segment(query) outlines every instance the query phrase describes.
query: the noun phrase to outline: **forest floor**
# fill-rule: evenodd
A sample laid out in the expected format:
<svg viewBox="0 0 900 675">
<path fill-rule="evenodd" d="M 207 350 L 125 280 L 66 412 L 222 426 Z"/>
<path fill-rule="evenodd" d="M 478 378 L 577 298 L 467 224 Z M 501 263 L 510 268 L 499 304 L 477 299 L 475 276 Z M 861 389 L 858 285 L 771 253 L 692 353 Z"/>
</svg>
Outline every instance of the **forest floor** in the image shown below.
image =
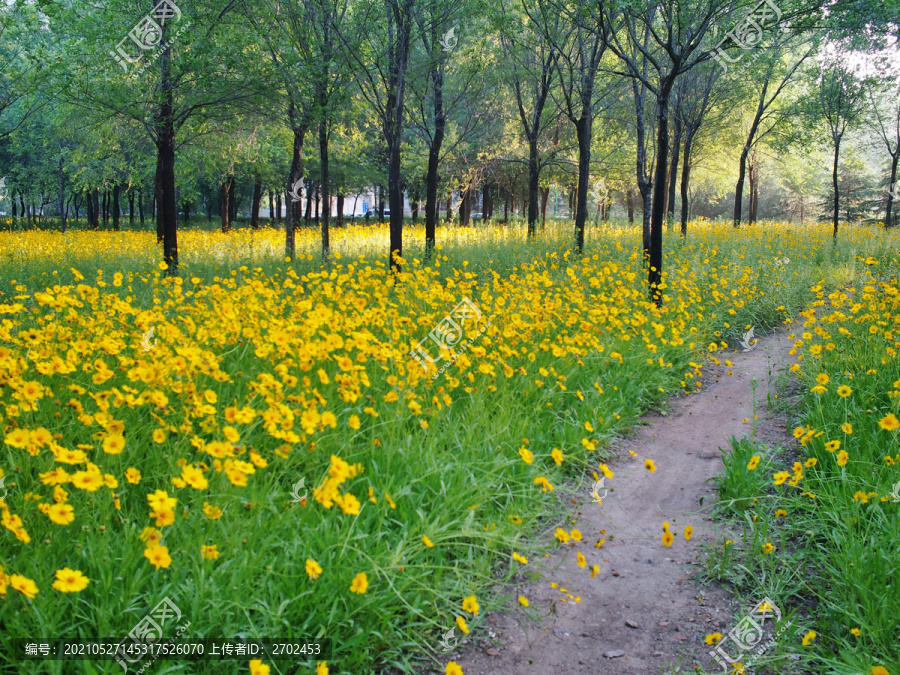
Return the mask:
<svg viewBox="0 0 900 675">
<path fill-rule="evenodd" d="M 616 457 L 608 464 L 615 476 L 604 485 L 611 489 L 599 506 L 590 496 L 591 482 L 570 487 L 579 501 L 570 523 L 581 531 L 583 539 L 529 565 L 542 573 L 540 580 L 524 579 L 520 587 L 497 589 L 512 596 L 504 610 L 485 615 L 486 630 L 477 631 L 447 658 L 458 662 L 466 675 L 586 674 L 597 675 L 655 675 L 661 673 L 693 672 L 695 665 L 720 673 L 703 638 L 717 631 L 725 636 L 746 611 L 724 587 L 699 582 L 704 553 L 700 545 L 722 546 L 726 536 L 709 515 L 717 498 L 712 478 L 723 471 L 721 448 L 729 448 L 731 436 L 739 439 L 753 434 L 754 396 L 751 388 L 756 380 L 756 440 L 782 444 L 792 441 L 782 416 L 767 409 L 766 400 L 774 379 L 786 366 L 791 343 L 784 329 L 759 341 L 751 352 L 718 354 L 720 360 L 730 359 L 734 367 L 705 365 L 703 391 L 669 400 L 666 412 L 647 414 L 631 436 L 615 443 Z M 668 521 L 676 539 L 669 549 L 662 544 L 663 522 Z M 657 470 L 651 474 L 644 466 L 645 457 L 654 460 Z M 588 560 L 586 569 L 577 565 L 577 550 Z M 529 599 L 530 608 L 521 607 L 516 599 L 520 594 Z M 682 533 L 689 524 L 693 529 L 693 537 L 686 542 Z M 591 564 L 600 564 L 600 571 L 592 580 L 589 573 Z M 581 600 L 576 603 L 551 581 Z M 594 546 L 600 538 L 606 541 L 599 550 Z"/>
</svg>

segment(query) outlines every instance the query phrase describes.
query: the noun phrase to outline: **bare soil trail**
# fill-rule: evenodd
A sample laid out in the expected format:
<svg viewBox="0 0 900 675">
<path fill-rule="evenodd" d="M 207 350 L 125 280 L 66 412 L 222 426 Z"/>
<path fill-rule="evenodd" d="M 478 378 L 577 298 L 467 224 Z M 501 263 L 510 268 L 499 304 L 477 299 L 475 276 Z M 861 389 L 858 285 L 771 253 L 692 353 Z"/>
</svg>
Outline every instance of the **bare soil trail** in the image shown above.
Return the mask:
<svg viewBox="0 0 900 675">
<path fill-rule="evenodd" d="M 514 598 L 504 611 L 486 615 L 485 626 L 445 659 L 457 661 L 466 675 L 656 675 L 660 673 L 692 672 L 695 663 L 717 673 L 703 637 L 712 632 L 728 633 L 736 607 L 728 592 L 714 584 L 707 586 L 696 581 L 704 543 L 722 544 L 724 539 L 709 514 L 715 500 L 714 483 L 706 481 L 723 470 L 720 448 L 730 447 L 730 437 L 741 438 L 752 434 L 754 410 L 751 383 L 756 379 L 757 439 L 780 441 L 790 440 L 783 422 L 765 408 L 771 379 L 786 367 L 791 343 L 783 329 L 763 339 L 748 353 L 718 352 L 719 360 L 730 359 L 734 367 L 705 365 L 703 391 L 670 400 L 668 413 L 647 415 L 632 437 L 616 442 L 617 457 L 607 464 L 616 476 L 605 481 L 605 489 L 613 488 L 599 505 L 590 498 L 590 481 L 578 489 L 580 515 L 561 527 L 580 530 L 583 540 L 563 547 L 545 559 L 531 561 L 527 567 L 542 571 L 543 578 L 510 590 Z M 664 520 L 676 537 L 668 549 L 662 542 Z M 653 459 L 658 470 L 652 473 L 643 467 L 645 458 Z M 527 610 L 514 601 L 519 593 L 531 602 Z M 694 528 L 690 542 L 684 539 L 684 527 Z M 583 568 L 576 563 L 579 550 L 588 564 Z M 590 566 L 600 565 L 600 572 L 591 579 Z M 541 617 L 540 623 L 528 618 L 527 613 Z M 594 546 L 602 538 L 606 541 L 599 549 Z"/>
</svg>

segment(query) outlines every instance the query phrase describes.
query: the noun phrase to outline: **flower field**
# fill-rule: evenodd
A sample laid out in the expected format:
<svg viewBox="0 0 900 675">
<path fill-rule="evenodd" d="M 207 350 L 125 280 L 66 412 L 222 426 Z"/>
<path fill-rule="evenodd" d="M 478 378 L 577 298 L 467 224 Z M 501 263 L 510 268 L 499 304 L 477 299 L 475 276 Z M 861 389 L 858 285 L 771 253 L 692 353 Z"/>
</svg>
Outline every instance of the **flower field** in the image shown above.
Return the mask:
<svg viewBox="0 0 900 675">
<path fill-rule="evenodd" d="M 11 639 L 124 637 L 163 597 L 172 600 L 190 625 L 186 637 L 330 639 L 329 658 L 304 660 L 300 672 L 353 673 L 442 669 L 437 639 L 451 627 L 477 632 L 483 612 L 504 602 L 489 590 L 526 569 L 539 539 L 566 520 L 556 484 L 598 470 L 608 440 L 666 397 L 702 389 L 705 364 L 722 362 L 751 325 L 760 334 L 794 317 L 797 365 L 792 369 L 806 388 L 797 434 L 807 455 L 777 484 L 778 456 L 757 460 L 745 490 L 767 496 L 751 544 L 775 546 L 757 564 L 777 568 L 785 596 L 821 597 L 814 649 L 821 663 L 866 671 L 898 657 L 900 594 L 891 590 L 899 563 L 900 519 L 889 491 L 900 480 L 898 330 L 897 234 L 846 227 L 834 248 L 828 227 L 770 224 L 742 230 L 692 222 L 689 237 L 666 240 L 663 307 L 648 304 L 636 228 L 594 228 L 584 256 L 570 254 L 570 225 L 553 225 L 532 244 L 518 227 L 443 230 L 435 257 L 423 261 L 423 229 L 407 227 L 404 270 L 395 281 L 386 275 L 387 227 L 351 228 L 332 232 L 332 261 L 321 263 L 317 232 L 298 232 L 298 261 L 284 262 L 280 231 L 180 232 L 181 276 L 165 276 L 152 232 L 0 232 L 0 470 L 4 479 L 0 536 L 0 670 L 17 673 Z M 410 354 L 466 298 L 479 310 L 458 322 L 467 349 L 430 363 Z M 163 661 L 154 672 L 297 672 L 289 662 Z M 120 672 L 115 661 L 82 662 L 86 672 Z M 29 672 L 76 672 L 59 660 Z M 795 558 L 809 565 L 821 588 L 803 576 Z M 426 340 L 431 359 L 442 353 Z"/>
</svg>

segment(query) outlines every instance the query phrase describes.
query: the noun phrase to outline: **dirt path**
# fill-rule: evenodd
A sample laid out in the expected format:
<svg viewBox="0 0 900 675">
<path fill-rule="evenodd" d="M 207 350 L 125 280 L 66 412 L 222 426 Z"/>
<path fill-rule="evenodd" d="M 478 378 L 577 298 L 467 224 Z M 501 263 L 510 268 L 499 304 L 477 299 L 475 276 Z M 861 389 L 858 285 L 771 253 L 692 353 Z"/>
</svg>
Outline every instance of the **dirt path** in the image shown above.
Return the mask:
<svg viewBox="0 0 900 675">
<path fill-rule="evenodd" d="M 667 415 L 653 414 L 644 417 L 649 426 L 638 427 L 634 436 L 617 443 L 617 458 L 608 464 L 616 477 L 604 481 L 611 490 L 601 506 L 590 499 L 588 483 L 578 493 L 580 516 L 562 527 L 580 529 L 584 539 L 528 566 L 541 569 L 543 578 L 514 590 L 530 599 L 530 610 L 511 604 L 506 612 L 486 616 L 486 624 L 493 640 L 477 639 L 448 656 L 462 666 L 466 675 L 584 674 L 599 675 L 653 675 L 672 672 L 691 672 L 698 661 L 712 672 L 717 672 L 703 639 L 710 632 L 728 633 L 734 604 L 723 588 L 699 585 L 695 580 L 703 542 L 723 542 L 708 514 L 716 495 L 707 480 L 723 470 L 719 447 L 729 447 L 730 436 L 740 438 L 752 432 L 753 402 L 750 380 L 757 380 L 757 437 L 782 439 L 787 431 L 768 414 L 765 406 L 771 377 L 784 368 L 791 344 L 782 330 L 745 353 L 718 353 L 734 362 L 733 368 L 705 366 L 704 392 L 673 400 Z M 669 549 L 662 546 L 663 521 L 669 522 L 676 539 Z M 658 470 L 652 474 L 643 467 L 644 458 L 653 459 Z M 540 624 L 527 619 L 525 611 L 535 612 L 543 618 Z M 587 558 L 587 568 L 577 566 L 577 550 Z M 581 601 L 571 599 L 550 584 L 554 582 Z M 682 534 L 686 525 L 694 527 L 689 543 Z M 600 572 L 591 580 L 590 565 L 600 564 Z M 607 540 L 601 549 L 594 548 L 599 539 Z"/>
</svg>

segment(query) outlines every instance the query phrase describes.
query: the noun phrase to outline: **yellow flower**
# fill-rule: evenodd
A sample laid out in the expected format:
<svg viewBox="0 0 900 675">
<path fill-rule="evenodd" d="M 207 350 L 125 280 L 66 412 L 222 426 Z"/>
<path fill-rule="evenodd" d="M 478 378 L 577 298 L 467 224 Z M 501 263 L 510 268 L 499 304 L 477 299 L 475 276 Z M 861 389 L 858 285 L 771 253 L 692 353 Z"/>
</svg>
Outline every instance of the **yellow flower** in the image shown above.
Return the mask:
<svg viewBox="0 0 900 675">
<path fill-rule="evenodd" d="M 711 634 L 706 635 L 705 640 L 706 645 L 714 645 L 721 641 L 722 637 L 721 633 L 716 632 Z"/>
<path fill-rule="evenodd" d="M 329 670 L 327 666 L 327 661 L 321 661 L 317 663 L 316 670 L 316 675 L 329 675 Z"/>
<path fill-rule="evenodd" d="M 834 452 L 840 449 L 842 443 L 838 440 L 832 440 L 825 443 L 825 449 L 830 452 Z"/>
<path fill-rule="evenodd" d="M 781 485 L 790 477 L 790 473 L 785 471 L 781 471 L 783 472 L 778 472 L 773 475 L 774 481 L 773 481 L 775 485 Z"/>
<path fill-rule="evenodd" d="M 462 609 L 466 612 L 473 614 L 479 614 L 480 608 L 475 595 L 472 595 L 465 598 L 462 603 Z"/>
<path fill-rule="evenodd" d="M 577 559 L 577 565 L 581 568 L 587 567 L 586 566 L 587 562 L 585 557 L 579 550 L 576 555 Z"/>
<path fill-rule="evenodd" d="M 119 435 L 109 435 L 103 441 L 102 448 L 104 452 L 115 455 L 119 454 L 124 450 L 125 444 L 125 440 L 123 436 Z"/>
<path fill-rule="evenodd" d="M 563 544 L 568 544 L 570 540 L 570 536 L 568 532 L 558 527 L 557 526 L 554 536 Z"/>
<path fill-rule="evenodd" d="M 841 385 L 843 386 L 838 387 L 837 391 L 838 395 L 844 398 L 849 397 L 852 393 L 852 388 L 846 385 Z"/>
<path fill-rule="evenodd" d="M 880 665 L 876 665 L 878 666 L 873 666 L 870 672 L 870 675 L 889 675 L 889 671 L 884 667 Z"/>
<path fill-rule="evenodd" d="M 9 577 L 9 585 L 14 589 L 22 593 L 32 600 L 39 591 L 34 581 L 19 574 L 14 574 Z"/>
<path fill-rule="evenodd" d="M 765 555 L 769 555 L 775 550 L 775 546 L 772 543 L 768 542 L 762 547 L 762 550 Z"/>
<path fill-rule="evenodd" d="M 63 568 L 56 571 L 56 581 L 53 582 L 52 587 L 62 593 L 80 592 L 88 585 L 89 579 L 83 575 L 81 571 L 72 570 L 68 568 Z"/>
<path fill-rule="evenodd" d="M 645 468 L 651 473 L 655 472 L 656 468 L 654 463 L 652 459 L 645 459 L 644 464 Z"/>
<path fill-rule="evenodd" d="M 79 471 L 71 476 L 72 485 L 79 489 L 92 492 L 98 490 L 104 483 L 102 475 L 98 472 L 92 471 Z"/>
<path fill-rule="evenodd" d="M 206 517 L 211 520 L 215 520 L 219 519 L 222 515 L 222 511 L 221 509 L 204 501 L 203 512 Z"/>
<path fill-rule="evenodd" d="M 551 456 L 556 464 L 558 466 L 562 464 L 564 459 L 562 452 L 558 448 L 554 448 L 551 452 Z"/>
<path fill-rule="evenodd" d="M 612 472 L 606 464 L 600 463 L 599 467 L 606 478 L 612 479 L 614 476 L 614 472 Z"/>
<path fill-rule="evenodd" d="M 513 552 L 512 556 L 514 560 L 522 564 L 528 564 L 528 561 L 529 562 L 527 558 L 521 555 L 516 552 Z"/>
<path fill-rule="evenodd" d="M 847 464 L 849 456 L 846 451 L 842 450 L 837 455 L 837 462 L 838 466 L 844 466 Z"/>
<path fill-rule="evenodd" d="M 670 531 L 666 530 L 662 537 L 662 542 L 666 547 L 670 547 L 674 541 L 674 537 Z"/>
<path fill-rule="evenodd" d="M 591 578 L 594 578 L 600 571 L 600 566 L 598 565 L 592 565 L 590 568 L 591 574 Z"/>
<path fill-rule="evenodd" d="M 755 470 L 760 462 L 761 457 L 755 454 L 747 464 L 747 470 Z"/>
<path fill-rule="evenodd" d="M 386 491 L 385 494 L 385 498 L 391 509 L 395 509 L 396 505 L 390 496 Z"/>
<path fill-rule="evenodd" d="M 263 664 L 262 659 L 254 659 L 249 662 L 250 671 L 250 675 L 270 675 L 270 666 Z"/>
<path fill-rule="evenodd" d="M 319 578 L 323 570 L 319 564 L 315 561 L 311 559 L 307 558 L 305 564 L 305 570 L 309 577 L 314 580 Z"/>
<path fill-rule="evenodd" d="M 165 546 L 156 545 L 148 547 L 143 554 L 156 568 L 158 570 L 161 568 L 167 568 L 171 565 L 172 559 L 169 554 L 169 549 Z"/>
<path fill-rule="evenodd" d="M 581 532 L 577 529 L 572 529 L 570 534 L 573 541 L 581 541 L 582 537 L 582 536 Z"/>
<path fill-rule="evenodd" d="M 203 558 L 210 560 L 214 560 L 218 558 L 220 554 L 217 548 L 217 545 L 201 545 L 201 554 Z"/>
<path fill-rule="evenodd" d="M 49 507 L 47 514 L 51 521 L 60 525 L 66 525 L 70 523 L 74 520 L 74 510 L 72 506 L 68 504 L 62 504 L 58 503 Z"/>
<path fill-rule="evenodd" d="M 829 376 L 825 373 L 820 373 L 816 378 L 816 382 L 820 385 L 827 385 L 830 380 Z"/>
<path fill-rule="evenodd" d="M 360 429 L 361 423 L 360 419 L 356 414 L 351 415 L 348 421 L 348 424 L 351 429 L 356 430 Z"/>
<path fill-rule="evenodd" d="M 802 646 L 809 646 L 812 642 L 818 635 L 814 631 L 810 631 L 802 638 Z"/>
<path fill-rule="evenodd" d="M 776 509 L 775 516 L 778 517 L 783 517 L 787 515 L 786 511 L 782 509 L 778 509 L 777 511 Z"/>
<path fill-rule="evenodd" d="M 849 630 L 853 635 L 857 636 L 857 637 L 861 635 L 861 632 L 859 628 L 853 628 Z"/>
<path fill-rule="evenodd" d="M 353 580 L 350 588 L 351 592 L 361 595 L 366 593 L 368 586 L 367 574 L 363 572 L 356 575 Z"/>
<path fill-rule="evenodd" d="M 846 434 L 852 434 L 853 432 L 853 428 L 851 423 L 847 422 L 844 422 L 841 427 L 842 431 Z"/>
<path fill-rule="evenodd" d="M 884 417 L 880 420 L 879 424 L 881 428 L 886 430 L 891 431 L 897 430 L 900 426 L 900 420 L 892 413 L 890 413 Z"/>
<path fill-rule="evenodd" d="M 524 607 L 528 607 L 530 604 L 528 600 L 525 596 L 519 595 L 518 598 L 519 603 Z"/>
<path fill-rule="evenodd" d="M 433 548 L 435 546 L 434 545 L 431 540 L 427 536 L 423 536 L 422 539 L 424 545 L 429 548 Z"/>
<path fill-rule="evenodd" d="M 195 489 L 204 490 L 208 488 L 208 481 L 204 475 L 202 470 L 193 466 L 185 465 L 182 469 L 181 479 L 188 485 Z"/>
<path fill-rule="evenodd" d="M 585 422 L 584 428 L 590 433 L 594 433 L 594 428 L 590 422 L 588 421 L 589 422 Z"/>
<path fill-rule="evenodd" d="M 445 669 L 445 675 L 464 675 L 462 668 L 454 661 L 450 661 L 447 665 Z"/>
<path fill-rule="evenodd" d="M 813 457 L 807 460 L 804 464 L 805 467 L 810 468 L 817 465 L 817 458 Z"/>
<path fill-rule="evenodd" d="M 524 462 L 529 465 L 533 463 L 534 456 L 532 452 L 523 446 L 519 450 L 518 452 Z"/>
<path fill-rule="evenodd" d="M 534 479 L 534 483 L 541 486 L 543 493 L 551 492 L 554 490 L 554 486 L 543 476 L 539 476 Z"/>
<path fill-rule="evenodd" d="M 689 525 L 684 528 L 683 535 L 686 541 L 690 541 L 693 531 L 693 527 Z"/>
<path fill-rule="evenodd" d="M 468 634 L 470 631 L 466 623 L 465 619 L 461 616 L 457 616 L 455 620 L 457 625 L 463 633 Z"/>
</svg>

